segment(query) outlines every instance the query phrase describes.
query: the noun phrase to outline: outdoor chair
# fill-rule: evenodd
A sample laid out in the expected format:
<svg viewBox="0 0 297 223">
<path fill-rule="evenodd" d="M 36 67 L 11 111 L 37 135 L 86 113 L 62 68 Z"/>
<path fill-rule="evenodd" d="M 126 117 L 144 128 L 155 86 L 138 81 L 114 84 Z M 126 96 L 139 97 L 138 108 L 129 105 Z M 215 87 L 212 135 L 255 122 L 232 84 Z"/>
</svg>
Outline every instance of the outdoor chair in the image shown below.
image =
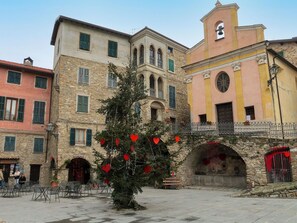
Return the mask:
<svg viewBox="0 0 297 223">
<path fill-rule="evenodd" d="M 56 202 L 58 200 L 60 203 L 60 188 L 59 186 L 57 187 L 53 187 L 49 189 L 47 193 L 48 193 L 49 201 L 50 203 L 52 199 L 52 197 L 53 195 Z"/>
</svg>

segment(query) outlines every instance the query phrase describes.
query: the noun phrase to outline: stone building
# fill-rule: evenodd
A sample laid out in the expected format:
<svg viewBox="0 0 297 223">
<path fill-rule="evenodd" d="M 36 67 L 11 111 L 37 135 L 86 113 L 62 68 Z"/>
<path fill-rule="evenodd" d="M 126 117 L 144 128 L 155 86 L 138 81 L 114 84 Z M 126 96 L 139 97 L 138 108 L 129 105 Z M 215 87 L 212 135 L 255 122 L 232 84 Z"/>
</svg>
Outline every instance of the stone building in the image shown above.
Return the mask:
<svg viewBox="0 0 297 223">
<path fill-rule="evenodd" d="M 117 86 L 117 81 L 115 77 L 108 73 L 108 61 L 121 68 L 133 61 L 138 67 L 139 78 L 143 80 L 149 93 L 146 103 L 141 105 L 141 114 L 144 121 L 155 120 L 166 120 L 176 123 L 184 123 L 189 122 L 186 87 L 183 82 L 184 74 L 182 67 L 185 63 L 185 53 L 188 48 L 146 27 L 135 34 L 131 35 L 67 17 L 60 16 L 55 23 L 50 44 L 54 46 L 54 69 L 55 77 L 53 82 L 51 123 L 54 128 L 50 133 L 48 162 L 54 168 L 59 169 L 58 178 L 64 181 L 70 181 L 74 180 L 86 183 L 94 177 L 92 171 L 94 163 L 93 150 L 101 150 L 100 144 L 93 140 L 94 133 L 105 128 L 105 117 L 96 112 L 100 105 L 99 99 L 104 99 L 111 97 Z"/>
<path fill-rule="evenodd" d="M 23 64 L 0 60 L 0 146 L 0 168 L 3 168 L 6 183 L 11 179 L 13 180 L 12 174 L 17 169 L 24 173 L 28 181 L 44 183 L 44 176 L 49 175 L 45 162 L 47 158 L 47 143 L 48 135 L 46 129 L 49 120 L 51 100 L 51 95 L 53 72 L 52 70 L 33 66 L 33 60 L 29 57 L 25 59 Z"/>
<path fill-rule="evenodd" d="M 265 41 L 264 34 L 265 27 L 261 24 L 239 26 L 237 12 L 239 8 L 237 4 L 230 4 L 222 5 L 218 0 L 215 7 L 201 19 L 204 27 L 204 39 L 187 51 L 186 56 L 187 60 L 184 66 L 188 91 L 188 102 L 190 106 L 192 126 L 192 133 L 195 132 L 199 135 L 208 135 L 204 140 L 196 141 L 193 145 L 193 151 L 188 155 L 184 164 L 180 170 L 180 174 L 186 184 L 196 184 L 233 186 L 260 185 L 272 182 L 297 180 L 292 178 L 293 167 L 292 163 L 296 162 L 296 153 L 293 145 L 284 143 L 283 139 L 296 138 L 296 132 L 290 136 L 284 129 L 292 125 L 296 127 L 297 119 L 297 72 L 295 56 L 295 47 L 289 47 L 295 44 L 295 40 L 287 41 Z M 261 143 L 254 144 L 255 137 L 262 137 Z M 270 143 L 273 139 L 278 142 L 277 146 Z M 284 57 L 280 56 L 280 51 L 284 51 Z"/>
</svg>

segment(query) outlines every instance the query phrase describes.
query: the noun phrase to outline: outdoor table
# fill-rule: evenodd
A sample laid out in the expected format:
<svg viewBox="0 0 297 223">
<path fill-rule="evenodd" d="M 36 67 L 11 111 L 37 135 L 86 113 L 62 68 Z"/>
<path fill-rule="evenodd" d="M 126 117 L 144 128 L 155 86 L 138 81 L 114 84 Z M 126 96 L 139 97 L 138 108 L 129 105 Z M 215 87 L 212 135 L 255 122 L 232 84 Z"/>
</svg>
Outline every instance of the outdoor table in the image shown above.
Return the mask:
<svg viewBox="0 0 297 223">
<path fill-rule="evenodd" d="M 14 187 L 10 187 L 3 189 L 4 191 L 3 190 L 3 195 L 1 196 L 6 197 L 15 197 L 19 196 L 19 189 Z"/>
<path fill-rule="evenodd" d="M 47 193 L 50 188 L 51 187 L 45 186 L 38 186 L 33 189 L 33 193 L 32 200 L 36 201 L 36 200 L 40 199 L 44 199 L 45 201 L 46 203 L 46 201 L 51 199 L 50 198 L 48 195 L 48 193 Z"/>
</svg>

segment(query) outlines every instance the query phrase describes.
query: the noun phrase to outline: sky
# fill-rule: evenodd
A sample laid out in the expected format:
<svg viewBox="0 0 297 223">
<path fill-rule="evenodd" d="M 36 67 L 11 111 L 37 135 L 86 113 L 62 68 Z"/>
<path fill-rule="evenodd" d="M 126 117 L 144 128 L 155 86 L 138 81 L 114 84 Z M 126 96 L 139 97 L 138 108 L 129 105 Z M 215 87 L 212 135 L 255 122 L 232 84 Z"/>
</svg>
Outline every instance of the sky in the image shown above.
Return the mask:
<svg viewBox="0 0 297 223">
<path fill-rule="evenodd" d="M 50 45 L 50 41 L 55 21 L 59 15 L 62 15 L 129 34 L 133 34 L 146 26 L 188 47 L 192 47 L 204 38 L 203 31 L 203 23 L 199 20 L 215 7 L 216 0 L 46 0 L 0 0 L 0 21 L 1 26 L 0 39 L 0 60 L 5 60 L 19 63 L 23 63 L 23 59 L 30 56 L 34 61 L 34 66 L 48 68 L 52 69 L 54 47 Z M 296 10 L 297 4 L 297 0 L 219 0 L 223 4 L 235 3 L 239 6 L 238 15 L 238 21 L 240 26 L 247 25 L 262 24 L 266 27 L 265 34 L 265 40 L 288 39 L 297 36 L 296 26 L 297 16 Z"/>
</svg>

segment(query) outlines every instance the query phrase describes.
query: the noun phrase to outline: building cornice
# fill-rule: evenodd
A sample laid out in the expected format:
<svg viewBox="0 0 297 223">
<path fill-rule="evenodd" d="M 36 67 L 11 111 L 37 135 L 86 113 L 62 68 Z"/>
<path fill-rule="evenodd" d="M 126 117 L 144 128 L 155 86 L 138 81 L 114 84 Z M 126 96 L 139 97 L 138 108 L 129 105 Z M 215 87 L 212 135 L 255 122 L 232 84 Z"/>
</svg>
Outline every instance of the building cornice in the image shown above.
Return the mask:
<svg viewBox="0 0 297 223">
<path fill-rule="evenodd" d="M 201 22 L 205 22 L 203 21 L 207 18 L 212 14 L 213 14 L 214 11 L 228 8 L 235 8 L 237 11 L 239 8 L 239 6 L 235 3 L 231 3 L 233 4 L 218 5 L 214 8 L 208 13 L 200 19 Z"/>
<path fill-rule="evenodd" d="M 242 26 L 238 26 L 237 25 L 236 30 L 250 30 L 259 28 L 266 29 L 266 27 L 262 24 L 256 24 L 252 25 Z"/>
<path fill-rule="evenodd" d="M 264 49 L 266 47 L 265 42 L 265 41 L 258 43 L 245 47 L 223 54 L 213 57 L 197 62 L 187 65 L 183 66 L 182 68 L 186 70 L 187 70 L 203 66 L 218 62 L 218 61 L 222 61 L 236 56 L 249 53 L 262 48 Z"/>
</svg>

